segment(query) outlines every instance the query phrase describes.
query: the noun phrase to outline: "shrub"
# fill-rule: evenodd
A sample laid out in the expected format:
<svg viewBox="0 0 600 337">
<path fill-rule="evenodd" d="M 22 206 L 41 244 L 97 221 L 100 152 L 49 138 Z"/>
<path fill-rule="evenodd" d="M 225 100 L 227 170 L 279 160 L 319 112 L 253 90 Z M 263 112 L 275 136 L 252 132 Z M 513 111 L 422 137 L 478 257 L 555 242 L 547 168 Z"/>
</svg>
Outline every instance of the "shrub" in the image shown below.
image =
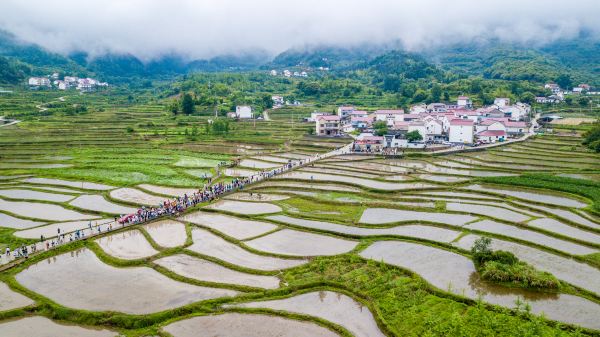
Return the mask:
<svg viewBox="0 0 600 337">
<path fill-rule="evenodd" d="M 476 240 L 471 250 L 472 255 L 475 266 L 482 278 L 493 282 L 506 283 L 511 283 L 525 287 L 532 288 L 558 289 L 559 285 L 559 281 L 550 273 L 537 271 L 533 266 L 521 261 L 510 252 L 504 251 L 492 251 L 490 247 L 492 240 L 487 237 L 482 237 Z"/>
</svg>

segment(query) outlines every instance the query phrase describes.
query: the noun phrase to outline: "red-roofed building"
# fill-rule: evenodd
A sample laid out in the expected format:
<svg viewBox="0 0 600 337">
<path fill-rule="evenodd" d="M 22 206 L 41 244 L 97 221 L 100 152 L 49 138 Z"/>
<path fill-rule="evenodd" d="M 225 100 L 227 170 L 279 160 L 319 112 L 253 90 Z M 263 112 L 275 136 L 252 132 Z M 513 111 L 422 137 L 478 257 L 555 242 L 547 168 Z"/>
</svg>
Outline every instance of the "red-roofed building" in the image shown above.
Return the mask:
<svg viewBox="0 0 600 337">
<path fill-rule="evenodd" d="M 477 134 L 477 138 L 481 141 L 487 143 L 494 143 L 498 141 L 504 141 L 506 138 L 506 132 L 503 130 L 486 130 Z"/>
<path fill-rule="evenodd" d="M 454 143 L 469 144 L 473 143 L 474 121 L 467 119 L 450 119 L 449 138 L 449 142 Z"/>
<path fill-rule="evenodd" d="M 317 117 L 316 124 L 316 134 L 319 136 L 335 136 L 340 134 L 341 126 L 341 117 L 337 115 L 322 115 Z"/>
</svg>

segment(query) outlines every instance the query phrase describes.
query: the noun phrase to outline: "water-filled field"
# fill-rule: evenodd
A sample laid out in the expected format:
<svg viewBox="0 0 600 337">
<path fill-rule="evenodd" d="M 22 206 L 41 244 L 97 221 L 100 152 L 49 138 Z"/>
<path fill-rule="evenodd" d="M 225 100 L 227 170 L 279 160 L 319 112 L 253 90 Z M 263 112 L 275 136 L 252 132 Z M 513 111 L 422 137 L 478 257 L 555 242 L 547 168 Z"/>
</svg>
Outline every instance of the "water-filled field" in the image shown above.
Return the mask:
<svg viewBox="0 0 600 337">
<path fill-rule="evenodd" d="M 545 136 L 484 151 L 396 158 L 355 155 L 335 155 L 259 182 L 146 223 L 123 226 L 114 219 L 126 214 L 154 208 L 183 195 L 279 167 L 291 161 L 308 160 L 351 141 L 313 137 L 272 113 L 273 121 L 235 124 L 239 135 L 234 139 L 215 139 L 201 134 L 195 142 L 185 140 L 182 123 L 206 124 L 206 119 L 162 118 L 161 106 L 148 104 L 143 110 L 114 111 L 81 116 L 81 123 L 98 129 L 95 135 L 83 132 L 65 118 L 47 117 L 51 122 L 28 122 L 0 131 L 3 164 L 0 168 L 0 269 L 0 336 L 221 336 L 498 336 L 537 335 L 544 336 L 591 335 L 600 332 L 600 183 L 588 178 L 598 174 L 600 157 L 578 146 L 574 137 Z M 482 236 L 492 238 L 491 249 L 508 251 L 540 271 L 551 273 L 561 283 L 553 290 L 484 280 L 473 263 L 471 247 Z M 144 127 L 151 120 L 171 129 L 171 134 Z M 135 121 L 133 134 L 114 121 L 119 119 Z M 21 141 L 28 132 L 38 132 L 38 144 Z M 28 259 L 13 256 L 15 250 L 28 246 Z"/>
</svg>

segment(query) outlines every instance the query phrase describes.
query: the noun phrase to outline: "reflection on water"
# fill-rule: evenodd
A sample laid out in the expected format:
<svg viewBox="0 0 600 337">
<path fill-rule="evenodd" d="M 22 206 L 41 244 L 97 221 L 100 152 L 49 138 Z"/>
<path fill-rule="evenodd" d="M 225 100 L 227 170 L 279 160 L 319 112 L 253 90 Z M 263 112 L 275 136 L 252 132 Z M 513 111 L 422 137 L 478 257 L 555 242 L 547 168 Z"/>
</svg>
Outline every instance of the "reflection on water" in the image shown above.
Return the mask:
<svg viewBox="0 0 600 337">
<path fill-rule="evenodd" d="M 508 296 L 521 298 L 529 302 L 543 300 L 556 300 L 559 298 L 559 294 L 539 291 L 532 291 L 521 288 L 504 286 L 487 281 L 481 278 L 480 274 L 473 271 L 469 277 L 469 283 L 468 283 L 472 290 L 482 297 L 497 296 Z"/>
</svg>

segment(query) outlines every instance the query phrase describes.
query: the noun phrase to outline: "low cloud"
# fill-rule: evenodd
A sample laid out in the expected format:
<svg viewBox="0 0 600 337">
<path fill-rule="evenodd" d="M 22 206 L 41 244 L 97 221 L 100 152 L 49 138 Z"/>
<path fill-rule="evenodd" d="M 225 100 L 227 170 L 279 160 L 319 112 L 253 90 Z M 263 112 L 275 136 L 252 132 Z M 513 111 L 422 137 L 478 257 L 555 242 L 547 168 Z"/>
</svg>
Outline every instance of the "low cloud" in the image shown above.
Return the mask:
<svg viewBox="0 0 600 337">
<path fill-rule="evenodd" d="M 562 1 L 550 0 L 401 0 L 304 0 L 298 1 L 274 0 L 79 0 L 1 0 L 0 5 L 0 29 L 11 32 L 24 41 L 38 44 L 50 50 L 64 54 L 82 50 L 93 56 L 110 53 L 130 53 L 146 61 L 168 54 L 179 54 L 190 59 L 206 58 L 223 54 L 233 54 L 259 49 L 275 54 L 289 48 L 316 45 L 356 46 L 365 43 L 399 43 L 409 50 L 417 50 L 457 42 L 492 39 L 530 44 L 542 44 L 563 38 L 573 38 L 584 32 L 596 37 L 600 36 L 600 6 L 597 0 L 581 0 L 566 4 Z"/>
</svg>

